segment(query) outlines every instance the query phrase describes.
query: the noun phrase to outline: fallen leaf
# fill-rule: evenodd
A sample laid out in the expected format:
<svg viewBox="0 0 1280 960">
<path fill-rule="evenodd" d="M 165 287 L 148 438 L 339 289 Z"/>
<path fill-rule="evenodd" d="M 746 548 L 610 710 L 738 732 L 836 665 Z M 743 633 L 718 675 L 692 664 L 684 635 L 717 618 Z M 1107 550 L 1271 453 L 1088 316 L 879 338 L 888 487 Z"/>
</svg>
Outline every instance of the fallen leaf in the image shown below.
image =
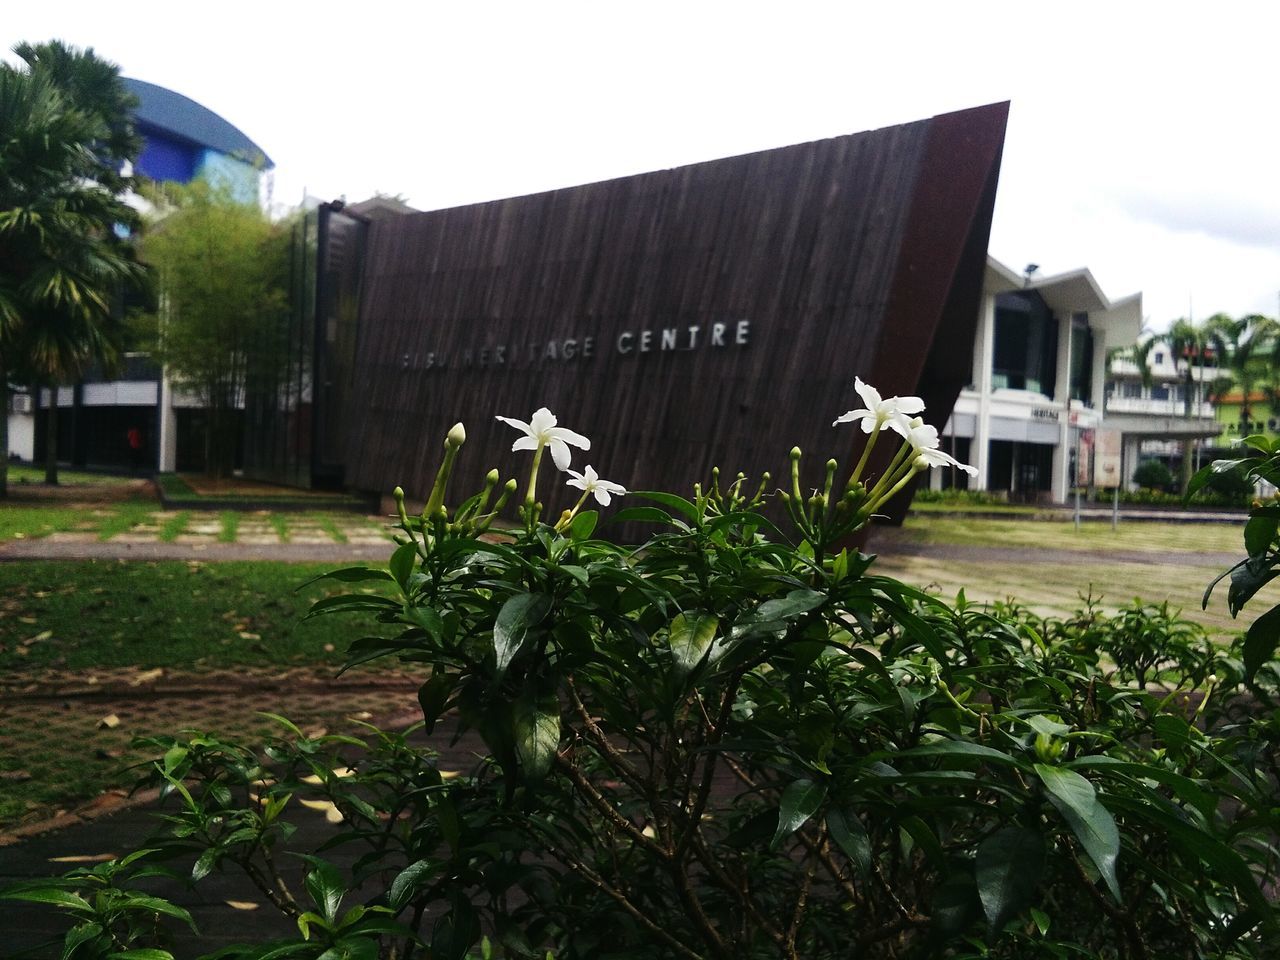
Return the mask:
<svg viewBox="0 0 1280 960">
<path fill-rule="evenodd" d="M 96 863 L 105 862 L 116 858 L 116 854 L 112 853 L 103 853 L 99 854 L 71 855 L 47 858 L 47 862 L 54 863 Z"/>
<path fill-rule="evenodd" d="M 334 644 L 330 643 L 323 644 L 323 650 L 326 652 L 334 652 L 335 648 Z"/>
<path fill-rule="evenodd" d="M 259 909 L 260 904 L 254 902 L 231 900 L 226 900 L 225 903 L 234 910 L 251 911 Z"/>
<path fill-rule="evenodd" d="M 253 641 L 254 640 L 260 640 L 261 638 L 259 634 L 246 631 L 242 631 L 238 634 L 241 639 Z"/>
<path fill-rule="evenodd" d="M 372 718 L 373 714 L 368 711 L 361 711 L 348 715 L 348 718 L 353 720 L 366 721 Z"/>
<path fill-rule="evenodd" d="M 37 618 L 24 616 L 19 618 L 19 622 L 28 625 L 33 625 L 38 622 Z"/>
<path fill-rule="evenodd" d="M 51 591 L 34 591 L 32 596 L 38 599 L 45 599 L 51 595 Z"/>
<path fill-rule="evenodd" d="M 104 728 L 113 729 L 120 724 L 120 720 L 116 714 L 109 714 L 101 719 L 98 724 L 98 728 L 100 729 Z"/>
<path fill-rule="evenodd" d="M 53 637 L 53 630 L 45 630 L 22 642 L 29 644 L 46 641 Z"/>
<path fill-rule="evenodd" d="M 162 668 L 154 668 L 154 669 L 143 671 L 136 674 L 130 681 L 130 686 L 138 686 L 155 680 L 163 676 L 164 672 Z"/>
</svg>

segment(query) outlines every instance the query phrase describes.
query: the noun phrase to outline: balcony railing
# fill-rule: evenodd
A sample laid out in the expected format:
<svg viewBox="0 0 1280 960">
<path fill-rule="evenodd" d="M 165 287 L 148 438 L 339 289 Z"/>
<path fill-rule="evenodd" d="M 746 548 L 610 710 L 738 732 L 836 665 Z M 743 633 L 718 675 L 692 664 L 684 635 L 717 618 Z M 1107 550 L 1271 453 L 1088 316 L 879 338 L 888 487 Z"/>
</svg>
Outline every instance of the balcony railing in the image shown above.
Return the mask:
<svg viewBox="0 0 1280 960">
<path fill-rule="evenodd" d="M 1127 397 L 1108 396 L 1106 402 L 1106 411 L 1111 413 L 1182 417 L 1186 414 L 1185 402 L 1180 399 L 1131 398 Z M 1192 403 L 1191 416 L 1202 418 L 1214 418 L 1214 409 L 1212 403 Z"/>
</svg>

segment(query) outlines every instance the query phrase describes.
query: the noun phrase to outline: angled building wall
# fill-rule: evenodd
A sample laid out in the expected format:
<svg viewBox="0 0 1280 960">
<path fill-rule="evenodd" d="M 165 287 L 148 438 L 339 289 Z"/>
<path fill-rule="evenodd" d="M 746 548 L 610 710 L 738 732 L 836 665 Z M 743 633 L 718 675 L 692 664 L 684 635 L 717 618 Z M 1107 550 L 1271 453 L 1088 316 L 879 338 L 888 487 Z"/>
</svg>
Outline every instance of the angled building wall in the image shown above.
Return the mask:
<svg viewBox="0 0 1280 960">
<path fill-rule="evenodd" d="M 535 195 L 375 222 L 369 227 L 358 344 L 350 397 L 359 425 L 346 433 L 346 477 L 351 486 L 384 493 L 397 483 L 421 498 L 430 486 L 441 439 L 452 422 L 465 420 L 470 436 L 458 489 L 477 488 L 484 473 L 515 438 L 493 416 L 528 417 L 538 406 L 548 405 L 564 424 L 593 438 L 592 450 L 574 458 L 633 488 L 687 489 L 715 466 L 782 477 L 793 443 L 808 451 L 813 469 L 830 455 L 847 455 L 855 437 L 830 421 L 855 404 L 852 379 L 858 374 L 888 394 L 921 394 L 929 404 L 928 420 L 941 426 L 967 380 L 1008 104 L 996 104 L 890 128 Z M 516 464 L 503 456 L 504 476 Z"/>
</svg>

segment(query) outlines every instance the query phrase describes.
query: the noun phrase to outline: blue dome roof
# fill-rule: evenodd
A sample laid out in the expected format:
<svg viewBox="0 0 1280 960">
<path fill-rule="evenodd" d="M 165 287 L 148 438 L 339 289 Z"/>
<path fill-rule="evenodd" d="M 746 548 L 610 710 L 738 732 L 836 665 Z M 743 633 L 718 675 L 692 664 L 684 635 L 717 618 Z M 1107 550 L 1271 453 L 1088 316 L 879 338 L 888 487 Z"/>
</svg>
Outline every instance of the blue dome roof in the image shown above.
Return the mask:
<svg viewBox="0 0 1280 960">
<path fill-rule="evenodd" d="M 140 100 L 134 113 L 140 125 L 150 125 L 174 136 L 198 144 L 251 163 L 261 160 L 266 169 L 275 165 L 262 149 L 235 126 L 217 114 L 184 95 L 160 86 L 131 78 L 123 78 L 124 86 Z"/>
</svg>

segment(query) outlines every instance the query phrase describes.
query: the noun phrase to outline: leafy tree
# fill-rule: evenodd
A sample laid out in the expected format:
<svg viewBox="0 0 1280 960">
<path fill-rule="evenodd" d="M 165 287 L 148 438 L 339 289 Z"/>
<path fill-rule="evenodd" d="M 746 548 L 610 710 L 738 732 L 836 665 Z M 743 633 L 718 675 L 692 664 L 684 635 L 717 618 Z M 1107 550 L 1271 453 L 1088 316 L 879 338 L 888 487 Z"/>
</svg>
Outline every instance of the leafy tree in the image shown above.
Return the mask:
<svg viewBox="0 0 1280 960">
<path fill-rule="evenodd" d="M 1251 314 L 1235 320 L 1225 319 L 1222 326 L 1228 352 L 1218 367 L 1226 373 L 1218 393 L 1219 397 L 1229 389 L 1240 389 L 1241 403 L 1239 414 L 1240 437 L 1244 437 L 1253 432 L 1250 426 L 1254 419 L 1249 400 L 1259 389 L 1273 390 L 1275 370 L 1280 357 L 1280 325 L 1275 320 L 1259 314 Z"/>
<path fill-rule="evenodd" d="M 132 181 L 120 171 L 139 146 L 127 122 L 131 101 L 114 64 L 56 42 L 15 48 L 26 67 L 0 66 L 0 384 L 0 399 L 7 400 L 9 378 L 52 389 L 80 378 L 92 362 L 113 362 L 122 330 L 117 298 L 126 285 L 141 285 L 144 275 L 125 236 L 138 224 L 136 214 L 123 198 Z M 50 406 L 46 470 L 46 482 L 56 483 L 56 404 Z M 0 464 L 0 495 L 6 491 L 7 468 Z"/>
<path fill-rule="evenodd" d="M 1215 366 L 1231 352 L 1228 345 L 1232 320 L 1228 315 L 1218 313 L 1199 323 L 1185 318 L 1177 319 L 1168 330 L 1153 337 L 1138 345 L 1134 351 L 1134 359 L 1146 384 L 1150 384 L 1150 370 L 1147 358 L 1152 348 L 1158 344 L 1166 344 L 1183 378 L 1184 416 L 1189 419 L 1193 416 L 1197 383 L 1204 383 L 1204 368 Z M 1192 442 L 1184 442 L 1181 485 L 1184 490 L 1192 474 Z"/>
<path fill-rule="evenodd" d="M 277 356 L 286 313 L 287 233 L 267 219 L 257 206 L 236 201 L 227 190 L 199 181 L 184 187 L 169 185 L 158 198 L 160 215 L 143 248 L 144 257 L 156 270 L 161 293 L 155 355 L 168 369 L 178 387 L 195 393 L 208 410 L 205 463 L 210 476 L 228 475 L 233 466 L 238 434 L 236 416 L 248 376 Z"/>
</svg>

